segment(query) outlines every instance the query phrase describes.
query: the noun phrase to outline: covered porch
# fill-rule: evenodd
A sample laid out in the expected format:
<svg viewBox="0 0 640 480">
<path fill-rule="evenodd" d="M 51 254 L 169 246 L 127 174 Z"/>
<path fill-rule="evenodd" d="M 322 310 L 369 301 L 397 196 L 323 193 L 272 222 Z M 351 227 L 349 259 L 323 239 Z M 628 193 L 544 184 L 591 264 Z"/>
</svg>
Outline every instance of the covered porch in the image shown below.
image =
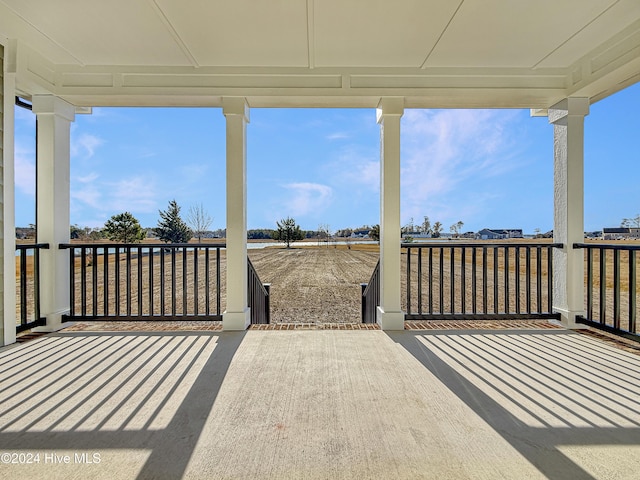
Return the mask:
<svg viewBox="0 0 640 480">
<path fill-rule="evenodd" d="M 530 108 L 533 115 L 546 115 L 554 129 L 548 140 L 554 144 L 554 234 L 552 310 L 567 328 L 577 327 L 576 318 L 585 317 L 584 251 L 574 247 L 584 241 L 583 175 L 584 120 L 591 104 L 637 82 L 640 69 L 640 9 L 635 1 L 578 0 L 521 5 L 502 1 L 420 2 L 381 3 L 295 0 L 273 5 L 245 1 L 230 3 L 214 2 L 191 9 L 169 0 L 108 6 L 95 0 L 63 11 L 56 2 L 26 3 L 4 0 L 0 4 L 0 41 L 3 64 L 3 205 L 4 259 L 13 258 L 15 252 L 13 202 L 13 106 L 16 96 L 30 101 L 38 120 L 38 244 L 50 246 L 40 252 L 41 312 L 47 332 L 60 329 L 70 309 L 69 236 L 69 129 L 77 114 L 89 114 L 94 106 L 191 106 L 220 108 L 226 119 L 227 250 L 225 330 L 245 330 L 250 322 L 246 237 L 246 145 L 251 109 L 279 107 L 363 107 L 376 109 L 380 132 L 380 296 L 374 317 L 383 330 L 401 330 L 405 319 L 401 298 L 400 175 L 400 119 L 407 108 Z M 2 344 L 9 345 L 15 340 L 15 304 L 13 264 L 5 260 Z"/>
</svg>

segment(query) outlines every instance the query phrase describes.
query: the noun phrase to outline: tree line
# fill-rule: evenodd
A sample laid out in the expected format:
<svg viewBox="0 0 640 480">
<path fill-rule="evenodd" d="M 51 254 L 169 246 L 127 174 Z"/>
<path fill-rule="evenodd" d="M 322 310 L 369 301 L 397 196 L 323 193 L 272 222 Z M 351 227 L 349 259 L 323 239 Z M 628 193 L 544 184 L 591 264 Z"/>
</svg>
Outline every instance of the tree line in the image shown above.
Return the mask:
<svg viewBox="0 0 640 480">
<path fill-rule="evenodd" d="M 107 220 L 102 228 L 80 227 L 76 225 L 71 226 L 70 235 L 71 239 L 95 240 L 106 239 L 120 243 L 138 243 L 145 239 L 150 233 L 166 243 L 187 243 L 190 239 L 195 237 L 200 242 L 210 227 L 213 220 L 201 204 L 190 207 L 185 221 L 181 216 L 181 208 L 175 200 L 171 200 L 166 210 L 159 210 L 159 218 L 156 228 L 144 229 L 132 213 L 126 212 L 114 215 Z"/>
</svg>

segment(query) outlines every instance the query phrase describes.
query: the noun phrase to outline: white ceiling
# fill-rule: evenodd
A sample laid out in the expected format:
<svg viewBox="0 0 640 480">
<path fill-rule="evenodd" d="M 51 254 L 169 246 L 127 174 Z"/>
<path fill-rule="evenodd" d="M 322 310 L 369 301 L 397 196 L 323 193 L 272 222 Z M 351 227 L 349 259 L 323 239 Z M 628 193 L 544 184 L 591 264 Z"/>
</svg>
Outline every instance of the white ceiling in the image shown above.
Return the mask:
<svg viewBox="0 0 640 480">
<path fill-rule="evenodd" d="M 545 108 L 568 95 L 587 96 L 595 101 L 637 81 L 640 70 L 640 0 L 190 0 L 0 0 L 0 42 L 13 49 L 18 87 L 27 94 L 53 92 L 78 105 L 157 104 L 213 105 L 224 95 L 245 95 L 254 106 L 314 105 L 374 106 L 381 96 L 405 96 L 408 106 L 480 106 Z"/>
</svg>

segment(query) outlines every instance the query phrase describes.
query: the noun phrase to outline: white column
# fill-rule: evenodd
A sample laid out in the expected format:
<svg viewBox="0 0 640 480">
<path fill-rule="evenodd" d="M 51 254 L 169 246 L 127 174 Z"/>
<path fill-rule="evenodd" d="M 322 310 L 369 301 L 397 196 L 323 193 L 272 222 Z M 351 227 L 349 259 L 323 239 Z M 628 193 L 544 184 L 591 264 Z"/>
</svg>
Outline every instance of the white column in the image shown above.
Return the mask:
<svg viewBox="0 0 640 480">
<path fill-rule="evenodd" d="M 246 126 L 249 121 L 249 108 L 244 97 L 224 97 L 223 102 L 223 113 L 226 118 L 226 191 L 227 200 L 226 237 L 227 246 L 226 250 L 227 272 L 226 301 L 226 310 L 223 315 L 223 330 L 244 330 L 250 325 L 250 312 L 248 307 L 247 240 L 247 212 L 246 149 Z"/>
<path fill-rule="evenodd" d="M 69 251 L 58 249 L 59 243 L 68 243 L 70 239 L 70 124 L 75 118 L 75 107 L 59 98 L 52 95 L 37 95 L 32 98 L 33 111 L 37 116 L 37 216 L 37 242 L 42 243 L 49 243 L 50 249 L 41 251 L 40 289 L 41 297 L 41 315 L 46 318 L 46 327 L 38 327 L 38 331 L 53 331 L 62 328 L 61 315 L 69 311 Z"/>
<path fill-rule="evenodd" d="M 574 243 L 582 243 L 584 239 L 584 118 L 589 112 L 589 98 L 567 98 L 549 109 L 549 122 L 554 125 L 554 242 L 563 243 L 563 249 L 554 249 L 553 264 L 553 310 L 561 314 L 561 323 L 568 328 L 576 328 L 575 316 L 584 314 L 584 250 L 572 248 Z"/>
<path fill-rule="evenodd" d="M 2 123 L 1 128 L 2 140 L 2 213 L 3 257 L 4 261 L 2 275 L 2 321 L 0 325 L 0 345 L 8 345 L 15 342 L 16 336 L 16 293 L 15 236 L 14 153 L 14 109 L 15 87 L 15 73 L 9 73 L 6 68 L 3 77 L 3 88 Z"/>
<path fill-rule="evenodd" d="M 380 196 L 381 207 L 380 238 L 380 261 L 381 289 L 380 304 L 377 311 L 377 321 L 383 330 L 404 330 L 404 313 L 401 309 L 401 234 L 400 211 L 400 123 L 404 110 L 404 97 L 391 97 L 381 99 L 377 111 L 377 121 L 380 125 L 381 137 L 381 172 L 380 179 L 381 183 Z"/>
</svg>

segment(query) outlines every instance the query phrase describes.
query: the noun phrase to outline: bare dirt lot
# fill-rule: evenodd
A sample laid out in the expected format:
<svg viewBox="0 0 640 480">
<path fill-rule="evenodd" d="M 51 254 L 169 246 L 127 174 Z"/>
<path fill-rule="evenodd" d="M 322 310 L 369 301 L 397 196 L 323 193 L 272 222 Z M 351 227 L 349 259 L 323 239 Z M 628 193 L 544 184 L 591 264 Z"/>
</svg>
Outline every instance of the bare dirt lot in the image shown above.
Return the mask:
<svg viewBox="0 0 640 480">
<path fill-rule="evenodd" d="M 319 248 L 302 247 L 289 249 L 274 248 L 255 250 L 249 250 L 249 256 L 263 283 L 271 283 L 271 322 L 302 323 L 347 323 L 360 321 L 361 297 L 361 288 L 359 284 L 368 282 L 379 256 L 378 251 L 366 251 L 353 249 Z"/>
</svg>

